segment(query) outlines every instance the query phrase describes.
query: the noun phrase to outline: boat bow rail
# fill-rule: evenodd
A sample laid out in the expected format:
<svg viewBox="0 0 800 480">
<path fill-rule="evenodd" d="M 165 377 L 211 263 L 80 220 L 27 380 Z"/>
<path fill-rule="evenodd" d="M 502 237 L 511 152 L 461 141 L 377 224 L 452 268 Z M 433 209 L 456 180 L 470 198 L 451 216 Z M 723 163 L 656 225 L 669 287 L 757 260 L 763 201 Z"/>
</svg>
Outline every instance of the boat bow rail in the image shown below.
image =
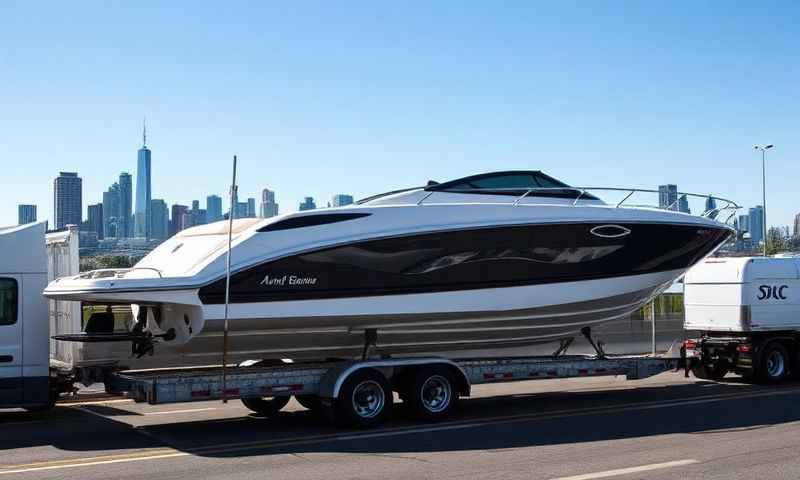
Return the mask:
<svg viewBox="0 0 800 480">
<path fill-rule="evenodd" d="M 535 197 L 542 197 L 547 198 L 549 194 L 563 196 L 566 192 L 572 200 L 571 206 L 585 206 L 580 201 L 599 200 L 593 194 L 597 192 L 613 193 L 622 196 L 620 200 L 608 204 L 613 205 L 617 208 L 643 208 L 678 211 L 680 203 L 691 198 L 707 201 L 711 200 L 714 207 L 708 209 L 704 208 L 702 213 L 697 216 L 716 220 L 718 216 L 724 213 L 729 215 L 720 223 L 728 224 L 742 207 L 732 200 L 708 194 L 701 194 L 685 192 L 677 192 L 677 197 L 673 202 L 667 205 L 661 205 L 661 202 L 656 203 L 634 204 L 630 203 L 631 199 L 641 194 L 660 194 L 660 190 L 631 188 L 609 187 L 537 187 L 535 188 L 507 188 L 446 190 L 445 193 L 483 194 L 494 193 L 514 197 L 508 201 L 508 205 L 515 206 L 523 205 L 530 206 L 552 206 L 553 202 L 529 203 L 522 203 L 523 200 Z M 416 205 L 424 205 L 436 191 L 431 191 L 418 201 Z M 519 195 L 513 195 L 520 192 L 524 192 Z"/>
</svg>

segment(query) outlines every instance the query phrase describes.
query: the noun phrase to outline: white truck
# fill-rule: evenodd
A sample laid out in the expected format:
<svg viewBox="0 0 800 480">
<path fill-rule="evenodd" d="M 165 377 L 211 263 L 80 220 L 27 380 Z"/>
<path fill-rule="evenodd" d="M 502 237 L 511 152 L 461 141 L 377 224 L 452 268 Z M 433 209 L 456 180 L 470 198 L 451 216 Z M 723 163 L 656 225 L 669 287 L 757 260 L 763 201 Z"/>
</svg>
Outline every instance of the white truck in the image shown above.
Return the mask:
<svg viewBox="0 0 800 480">
<path fill-rule="evenodd" d="M 275 362 L 255 360 L 224 368 L 220 366 L 126 370 L 108 367 L 108 359 L 81 351 L 81 343 L 53 341 L 50 335 L 79 332 L 82 327 L 81 304 L 74 302 L 49 302 L 41 294 L 50 278 L 78 273 L 77 233 L 74 229 L 45 235 L 44 223 L 0 229 L 0 408 L 46 409 L 53 406 L 59 395 L 72 391 L 74 381 L 99 380 L 105 382 L 108 391 L 126 395 L 137 401 L 155 404 L 238 398 L 250 409 L 265 415 L 275 414 L 294 396 L 301 404 L 345 425 L 361 427 L 375 426 L 387 417 L 392 407 L 393 392 L 397 392 L 415 416 L 427 420 L 437 420 L 450 414 L 459 396 L 468 395 L 473 384 L 542 379 L 619 375 L 631 379 L 644 378 L 678 367 L 676 356 L 606 355 L 586 328 L 583 333 L 596 351 L 596 355 L 565 355 L 571 339 L 564 340 L 553 355 L 534 357 L 451 359 L 439 357 L 406 357 L 376 358 L 368 355 L 368 344 L 363 359 L 338 359 L 309 363 Z"/>
<path fill-rule="evenodd" d="M 695 333 L 684 341 L 688 366 L 698 378 L 718 380 L 730 372 L 736 372 L 755 382 L 770 383 L 781 382 L 800 371 L 800 258 L 786 257 L 731 257 L 706 259 L 688 271 L 684 280 L 685 330 Z"/>
</svg>

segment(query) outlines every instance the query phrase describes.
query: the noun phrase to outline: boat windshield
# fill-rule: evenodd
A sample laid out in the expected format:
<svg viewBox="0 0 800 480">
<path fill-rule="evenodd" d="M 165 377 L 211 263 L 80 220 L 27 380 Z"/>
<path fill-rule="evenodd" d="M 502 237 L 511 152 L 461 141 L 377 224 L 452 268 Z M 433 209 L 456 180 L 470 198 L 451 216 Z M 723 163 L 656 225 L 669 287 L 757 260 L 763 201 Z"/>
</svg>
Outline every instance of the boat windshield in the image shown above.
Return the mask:
<svg viewBox="0 0 800 480">
<path fill-rule="evenodd" d="M 567 198 L 576 198 L 580 195 L 584 199 L 590 200 L 597 198 L 585 193 L 581 195 L 581 190 L 573 188 L 562 182 L 539 171 L 506 171 L 470 176 L 440 184 L 427 186 L 425 190 L 435 192 L 441 192 L 516 196 L 520 195 Z"/>
</svg>

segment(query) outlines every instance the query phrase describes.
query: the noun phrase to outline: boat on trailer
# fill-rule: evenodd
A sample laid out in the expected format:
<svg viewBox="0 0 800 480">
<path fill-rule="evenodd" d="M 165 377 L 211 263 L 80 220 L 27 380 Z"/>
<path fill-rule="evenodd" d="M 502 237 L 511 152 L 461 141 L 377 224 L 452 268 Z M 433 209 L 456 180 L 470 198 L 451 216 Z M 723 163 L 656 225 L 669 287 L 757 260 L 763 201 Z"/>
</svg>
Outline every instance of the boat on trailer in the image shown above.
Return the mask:
<svg viewBox="0 0 800 480">
<path fill-rule="evenodd" d="M 574 337 L 581 329 L 629 316 L 729 239 L 734 229 L 719 220 L 721 212 L 738 208 L 731 200 L 715 199 L 720 207 L 697 216 L 676 211 L 677 203 L 657 208 L 627 206 L 625 202 L 635 193 L 649 191 L 630 189 L 604 189 L 626 195 L 619 203 L 606 203 L 595 195 L 601 189 L 571 187 L 537 170 L 490 173 L 373 196 L 350 206 L 293 213 L 267 219 L 243 219 L 219 222 L 187 229 L 170 238 L 130 269 L 98 270 L 52 281 L 43 293 L 51 299 L 80 301 L 94 309 L 84 331 L 60 339 L 91 342 L 131 341 L 136 355 L 153 354 L 152 360 L 173 364 L 216 364 L 221 353 L 226 299 L 226 257 L 230 232 L 229 357 L 233 360 L 278 358 L 305 360 L 361 357 L 367 344 L 376 355 L 438 354 L 452 357 L 465 350 L 500 354 L 501 350 Z M 129 304 L 132 314 L 128 325 L 117 325 L 109 308 Z"/>
</svg>

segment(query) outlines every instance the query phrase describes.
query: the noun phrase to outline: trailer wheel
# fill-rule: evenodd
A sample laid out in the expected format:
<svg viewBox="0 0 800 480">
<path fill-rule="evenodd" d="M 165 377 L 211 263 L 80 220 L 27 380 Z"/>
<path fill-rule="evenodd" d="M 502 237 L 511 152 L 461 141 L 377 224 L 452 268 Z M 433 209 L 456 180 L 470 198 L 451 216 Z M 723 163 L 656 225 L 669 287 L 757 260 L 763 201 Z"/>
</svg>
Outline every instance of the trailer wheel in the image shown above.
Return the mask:
<svg viewBox="0 0 800 480">
<path fill-rule="evenodd" d="M 729 370 L 727 362 L 718 362 L 713 364 L 695 364 L 692 368 L 692 372 L 695 377 L 699 379 L 716 381 L 720 381 L 725 377 Z"/>
<path fill-rule="evenodd" d="M 320 409 L 321 405 L 320 397 L 317 395 L 310 395 L 296 395 L 295 398 L 300 405 L 307 409 L 315 412 Z"/>
<path fill-rule="evenodd" d="M 786 379 L 790 371 L 790 359 L 788 351 L 780 342 L 771 342 L 765 346 L 760 355 L 755 377 L 760 383 L 777 383 Z"/>
<path fill-rule="evenodd" d="M 403 400 L 409 408 L 413 416 L 428 421 L 439 421 L 447 417 L 452 411 L 458 401 L 458 392 L 455 379 L 450 368 L 442 366 L 427 366 L 419 369 L 409 383 L 403 395 Z"/>
<path fill-rule="evenodd" d="M 340 424 L 358 428 L 369 428 L 377 426 L 389 416 L 391 410 L 393 398 L 391 386 L 383 374 L 373 368 L 364 368 L 351 373 L 344 382 L 335 401 L 335 421 Z"/>
<path fill-rule="evenodd" d="M 256 413 L 265 416 L 275 416 L 281 409 L 287 405 L 291 398 L 290 396 L 278 396 L 273 398 L 255 397 L 241 398 L 242 403 L 249 409 Z"/>
</svg>

